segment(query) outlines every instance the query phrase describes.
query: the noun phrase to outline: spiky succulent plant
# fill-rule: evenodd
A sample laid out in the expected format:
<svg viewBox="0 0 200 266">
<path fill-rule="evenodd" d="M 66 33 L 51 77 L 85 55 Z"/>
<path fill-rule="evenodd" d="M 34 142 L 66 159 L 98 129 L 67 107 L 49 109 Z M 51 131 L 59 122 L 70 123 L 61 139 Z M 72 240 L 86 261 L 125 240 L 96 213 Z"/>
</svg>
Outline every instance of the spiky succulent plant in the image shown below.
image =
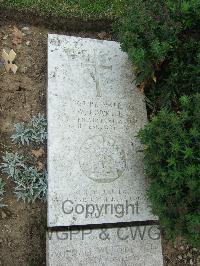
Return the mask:
<svg viewBox="0 0 200 266">
<path fill-rule="evenodd" d="M 0 168 L 2 172 L 7 174 L 7 176 L 12 178 L 12 179 L 15 184 L 14 192 L 17 197 L 17 199 L 21 199 L 25 201 L 27 200 L 29 202 L 33 202 L 37 199 L 41 199 L 44 200 L 46 199 L 47 187 L 47 174 L 45 170 L 41 171 L 38 170 L 35 166 L 31 166 L 26 163 L 25 158 L 17 153 L 9 153 L 7 152 L 5 156 L 2 157 L 4 161 L 0 167 Z"/>
<path fill-rule="evenodd" d="M 36 116 L 32 117 L 30 121 L 26 123 L 23 122 L 15 124 L 14 127 L 15 129 L 11 137 L 11 139 L 14 141 L 12 142 L 18 143 L 24 145 L 36 144 L 40 144 L 45 142 L 47 138 L 47 121 L 43 114 L 39 114 Z"/>
<path fill-rule="evenodd" d="M 46 200 L 47 188 L 47 174 L 46 170 L 37 166 L 37 160 L 33 158 L 29 151 L 25 150 L 27 151 L 26 155 L 22 155 L 17 152 L 13 153 L 6 152 L 5 156 L 3 156 L 3 162 L 0 166 L 0 170 L 4 173 L 10 178 L 11 178 L 15 185 L 14 188 L 14 192 L 17 198 L 29 202 L 33 202 L 37 199 Z M 12 141 L 25 146 L 30 144 L 35 145 L 44 144 L 47 138 L 47 123 L 46 119 L 43 115 L 39 114 L 33 117 L 26 123 L 18 123 L 14 125 L 15 129 L 11 137 Z M 0 183 L 0 196 L 4 193 L 3 187 L 4 185 Z"/>
</svg>

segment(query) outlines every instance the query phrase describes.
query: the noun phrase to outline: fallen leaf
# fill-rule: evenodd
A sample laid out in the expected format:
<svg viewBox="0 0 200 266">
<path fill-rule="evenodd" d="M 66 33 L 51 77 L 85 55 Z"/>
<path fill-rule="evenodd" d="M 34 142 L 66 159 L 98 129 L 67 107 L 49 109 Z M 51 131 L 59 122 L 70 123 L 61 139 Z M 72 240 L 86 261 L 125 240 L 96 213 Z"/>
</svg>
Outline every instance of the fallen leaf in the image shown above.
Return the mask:
<svg viewBox="0 0 200 266">
<path fill-rule="evenodd" d="M 18 45 L 22 43 L 22 39 L 23 35 L 21 31 L 15 26 L 14 25 L 13 32 L 13 41 L 12 39 L 13 44 Z"/>
<path fill-rule="evenodd" d="M 44 153 L 44 150 L 41 148 L 37 150 L 33 150 L 31 151 L 33 155 L 37 158 L 41 157 Z"/>
<path fill-rule="evenodd" d="M 44 164 L 42 162 L 38 161 L 37 164 L 37 168 L 39 171 L 44 169 Z"/>
<path fill-rule="evenodd" d="M 3 210 L 2 212 L 2 219 L 5 219 L 7 216 L 5 212 Z"/>
<path fill-rule="evenodd" d="M 111 40 L 111 35 L 104 31 L 102 33 L 101 31 L 98 35 L 99 38 L 103 40 Z"/>
<path fill-rule="evenodd" d="M 137 73 L 139 72 L 138 67 L 134 65 L 133 66 L 133 71 Z"/>
<path fill-rule="evenodd" d="M 143 94 L 144 92 L 145 86 L 145 82 L 143 82 L 139 85 L 139 89 Z"/>
<path fill-rule="evenodd" d="M 18 68 L 14 63 L 13 63 L 16 57 L 16 54 L 13 49 L 8 53 L 7 53 L 4 49 L 2 53 L 2 57 L 4 60 L 5 64 L 5 68 L 8 73 L 11 69 L 12 70 L 14 74 L 15 74 Z"/>
<path fill-rule="evenodd" d="M 9 35 L 5 35 L 3 38 L 3 40 L 7 40 L 8 36 Z"/>
</svg>

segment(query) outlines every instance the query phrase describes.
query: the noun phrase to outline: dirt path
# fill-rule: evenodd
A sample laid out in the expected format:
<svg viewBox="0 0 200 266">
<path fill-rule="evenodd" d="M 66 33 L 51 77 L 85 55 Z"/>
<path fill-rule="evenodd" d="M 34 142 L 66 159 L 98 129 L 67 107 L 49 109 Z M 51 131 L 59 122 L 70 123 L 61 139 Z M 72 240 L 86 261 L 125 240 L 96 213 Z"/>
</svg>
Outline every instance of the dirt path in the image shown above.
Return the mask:
<svg viewBox="0 0 200 266">
<path fill-rule="evenodd" d="M 46 89 L 46 45 L 47 31 L 35 28 L 31 28 L 23 37 L 21 44 L 17 46 L 12 44 L 13 36 L 13 25 L 0 26 L 0 51 L 14 49 L 17 54 L 16 63 L 19 68 L 17 74 L 10 73 L 6 73 L 2 68 L 0 74 L 0 123 L 1 127 L 0 132 L 0 158 L 7 151 L 12 151 L 14 148 L 10 140 L 10 135 L 13 129 L 13 124 L 19 121 L 26 121 L 33 115 L 39 112 L 45 112 L 46 106 Z M 1 230 L 0 241 L 0 265 L 10 266 L 13 265 L 28 265 L 32 262 L 36 262 L 39 265 L 43 265 L 45 261 L 45 237 L 46 215 L 45 204 L 38 202 L 32 205 L 17 201 L 13 193 L 13 188 L 10 180 L 3 176 L 6 183 L 5 203 L 7 206 L 0 214 L 0 226 Z M 20 29 L 23 25 L 15 25 Z M 27 45 L 29 40 L 31 45 Z"/>
</svg>

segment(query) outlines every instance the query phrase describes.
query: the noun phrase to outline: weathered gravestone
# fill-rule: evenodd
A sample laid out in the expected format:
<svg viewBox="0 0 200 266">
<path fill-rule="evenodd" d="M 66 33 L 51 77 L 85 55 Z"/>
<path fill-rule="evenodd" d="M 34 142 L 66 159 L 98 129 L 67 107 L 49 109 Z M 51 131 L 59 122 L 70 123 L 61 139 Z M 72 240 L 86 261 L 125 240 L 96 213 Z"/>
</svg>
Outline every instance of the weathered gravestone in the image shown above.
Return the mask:
<svg viewBox="0 0 200 266">
<path fill-rule="evenodd" d="M 143 168 L 143 156 L 141 144 L 136 137 L 139 129 L 143 127 L 147 121 L 146 109 L 143 96 L 135 86 L 133 71 L 126 54 L 122 52 L 118 43 L 109 41 L 104 41 L 65 36 L 49 35 L 48 52 L 48 173 L 49 177 L 48 210 L 48 227 L 123 222 L 153 220 L 157 219 L 151 213 L 146 195 L 147 186 Z"/>
<path fill-rule="evenodd" d="M 48 58 L 48 171 L 49 178 L 48 203 L 48 226 L 52 229 L 47 235 L 47 265 L 52 266 L 80 265 L 111 266 L 133 265 L 138 266 L 163 266 L 160 236 L 159 230 L 154 226 L 128 226 L 125 222 L 157 220 L 151 213 L 146 195 L 147 183 L 144 175 L 142 147 L 136 136 L 140 128 L 144 126 L 147 121 L 146 112 L 143 96 L 137 89 L 134 83 L 134 76 L 126 54 L 121 51 L 119 43 L 54 35 L 49 35 Z M 88 225 L 92 223 L 95 228 L 91 230 L 88 226 L 78 230 L 76 225 Z M 104 228 L 104 223 L 111 224 L 109 229 Z M 123 226 L 117 225 L 113 223 L 124 222 Z M 59 226 L 63 226 L 61 233 Z"/>
<path fill-rule="evenodd" d="M 73 266 L 162 266 L 163 264 L 160 235 L 159 230 L 154 226 L 142 227 L 121 227 L 109 229 L 103 229 L 72 231 L 55 232 L 47 234 L 47 265 L 52 266 L 64 266 L 68 265 Z"/>
</svg>

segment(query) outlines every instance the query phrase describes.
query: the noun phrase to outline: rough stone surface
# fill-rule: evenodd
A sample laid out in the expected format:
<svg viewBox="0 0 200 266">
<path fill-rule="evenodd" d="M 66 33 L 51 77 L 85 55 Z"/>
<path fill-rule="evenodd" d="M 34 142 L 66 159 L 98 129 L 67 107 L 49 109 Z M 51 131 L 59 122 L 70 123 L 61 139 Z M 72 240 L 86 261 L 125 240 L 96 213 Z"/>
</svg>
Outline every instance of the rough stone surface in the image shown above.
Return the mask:
<svg viewBox="0 0 200 266">
<path fill-rule="evenodd" d="M 121 51 L 119 43 L 114 42 L 55 35 L 49 35 L 48 52 L 48 173 L 49 179 L 48 208 L 48 226 L 63 226 L 151 220 L 157 219 L 151 213 L 146 196 L 147 185 L 143 167 L 143 158 L 142 147 L 136 136 L 140 128 L 144 126 L 147 120 L 144 98 L 135 85 L 133 71 L 126 54 Z"/>
<path fill-rule="evenodd" d="M 56 232 L 47 234 L 47 265 L 52 266 L 64 266 L 68 265 L 77 266 L 83 265 L 92 266 L 134 266 L 162 266 L 163 264 L 162 247 L 161 249 L 160 232 L 156 226 L 148 226 L 142 227 L 133 227 L 105 229 L 92 230 L 68 231 Z"/>
</svg>

